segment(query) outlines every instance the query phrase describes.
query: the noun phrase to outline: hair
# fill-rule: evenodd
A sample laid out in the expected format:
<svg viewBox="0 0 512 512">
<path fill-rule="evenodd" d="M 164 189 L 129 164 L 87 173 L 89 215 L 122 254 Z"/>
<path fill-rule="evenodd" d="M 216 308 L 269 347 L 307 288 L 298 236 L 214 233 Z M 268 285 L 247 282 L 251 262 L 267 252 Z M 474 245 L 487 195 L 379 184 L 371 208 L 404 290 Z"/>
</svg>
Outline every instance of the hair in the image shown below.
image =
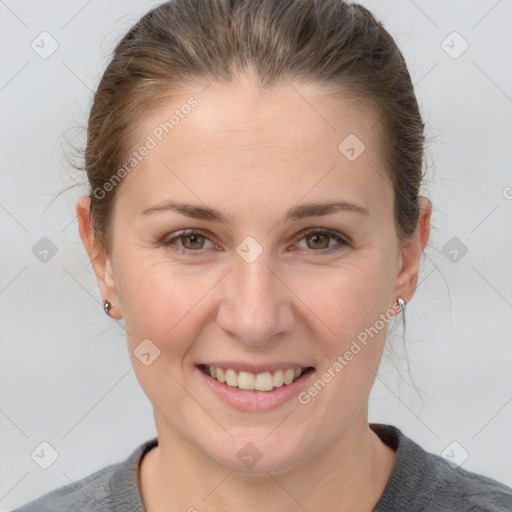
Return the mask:
<svg viewBox="0 0 512 512">
<path fill-rule="evenodd" d="M 330 94 L 352 101 L 375 114 L 385 171 L 394 191 L 394 222 L 399 245 L 406 243 L 414 232 L 419 218 L 419 192 L 423 177 L 424 145 L 424 128 L 410 75 L 404 59 L 393 38 L 365 7 L 339 0 L 172 0 L 157 6 L 142 17 L 119 42 L 96 90 L 88 121 L 84 163 L 91 197 L 90 215 L 95 236 L 107 253 L 111 252 L 111 220 L 118 185 L 99 197 L 92 191 L 104 188 L 128 158 L 143 115 L 158 108 L 188 85 L 215 80 L 230 83 L 245 71 L 253 71 L 262 89 L 287 81 L 306 82 L 320 85 Z"/>
</svg>

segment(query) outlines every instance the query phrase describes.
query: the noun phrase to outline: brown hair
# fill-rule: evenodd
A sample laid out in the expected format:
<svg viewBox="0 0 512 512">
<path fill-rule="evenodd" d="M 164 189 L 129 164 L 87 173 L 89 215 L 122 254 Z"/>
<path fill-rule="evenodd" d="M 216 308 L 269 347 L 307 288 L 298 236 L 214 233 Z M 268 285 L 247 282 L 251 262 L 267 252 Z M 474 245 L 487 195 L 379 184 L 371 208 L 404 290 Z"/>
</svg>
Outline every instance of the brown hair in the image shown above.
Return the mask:
<svg viewBox="0 0 512 512">
<path fill-rule="evenodd" d="M 247 69 L 253 69 L 262 87 L 269 87 L 283 80 L 310 82 L 324 86 L 328 92 L 353 100 L 376 113 L 386 173 L 394 189 L 394 221 L 398 239 L 402 246 L 413 234 L 419 218 L 418 194 L 423 177 L 424 128 L 410 76 L 404 59 L 393 38 L 365 7 L 340 0 L 173 0 L 160 5 L 143 16 L 120 41 L 96 91 L 88 122 L 85 164 L 90 189 L 92 221 L 96 237 L 109 254 L 111 250 L 110 222 L 117 186 L 99 198 L 93 191 L 104 186 L 126 160 L 142 115 L 159 107 L 179 89 L 194 82 L 215 80 L 228 82 Z"/>
</svg>

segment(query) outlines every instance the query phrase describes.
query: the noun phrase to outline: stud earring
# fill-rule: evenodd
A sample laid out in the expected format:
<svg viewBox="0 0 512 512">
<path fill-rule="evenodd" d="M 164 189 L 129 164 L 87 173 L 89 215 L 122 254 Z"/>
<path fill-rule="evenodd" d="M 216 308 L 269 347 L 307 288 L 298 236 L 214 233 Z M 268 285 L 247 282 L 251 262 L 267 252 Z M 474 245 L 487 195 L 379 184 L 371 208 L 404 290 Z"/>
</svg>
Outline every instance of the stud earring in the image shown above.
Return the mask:
<svg viewBox="0 0 512 512">
<path fill-rule="evenodd" d="M 399 307 L 400 305 L 401 312 L 403 312 L 405 308 L 405 304 L 406 304 L 404 299 L 400 297 L 397 300 Z"/>
<path fill-rule="evenodd" d="M 105 302 L 104 300 L 104 310 L 107 315 L 108 315 L 110 310 L 111 310 L 112 304 L 111 305 L 110 301 L 106 300 Z"/>
</svg>

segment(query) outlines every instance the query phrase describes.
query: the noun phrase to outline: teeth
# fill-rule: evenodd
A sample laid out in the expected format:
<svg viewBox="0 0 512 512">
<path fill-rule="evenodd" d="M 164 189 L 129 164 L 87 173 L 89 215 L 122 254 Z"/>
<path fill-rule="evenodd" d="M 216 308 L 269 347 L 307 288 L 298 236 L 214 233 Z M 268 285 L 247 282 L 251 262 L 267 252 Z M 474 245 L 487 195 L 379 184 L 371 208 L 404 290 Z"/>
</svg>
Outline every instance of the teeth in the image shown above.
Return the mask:
<svg viewBox="0 0 512 512">
<path fill-rule="evenodd" d="M 224 383 L 226 380 L 226 378 L 224 370 L 221 368 L 217 368 L 216 371 L 216 378 L 219 382 Z M 210 372 L 211 370 L 212 366 L 211 368 L 210 366 Z"/>
<path fill-rule="evenodd" d="M 238 372 L 232 368 L 225 369 L 218 367 L 210 366 L 205 368 L 212 378 L 231 387 L 237 387 L 243 390 L 270 391 L 275 388 L 290 384 L 296 379 L 301 376 L 303 372 L 302 368 L 290 368 L 285 370 L 281 369 L 272 372 L 268 371 L 257 374 L 250 372 L 242 371 Z"/>
<path fill-rule="evenodd" d="M 294 369 L 287 369 L 284 373 L 284 384 L 288 385 L 294 380 L 294 376 L 295 372 Z"/>
<path fill-rule="evenodd" d="M 283 370 L 278 370 L 274 372 L 273 379 L 273 386 L 276 387 L 281 387 L 284 383 L 284 374 Z"/>
<path fill-rule="evenodd" d="M 226 376 L 226 384 L 229 386 L 233 387 L 237 387 L 238 385 L 238 377 L 236 371 L 232 369 L 226 369 L 225 378 Z"/>
<path fill-rule="evenodd" d="M 271 372 L 263 372 L 265 373 L 260 373 L 256 375 L 254 389 L 261 391 L 268 391 L 273 389 L 273 380 Z"/>
<path fill-rule="evenodd" d="M 248 390 L 255 389 L 255 377 L 253 373 L 246 372 L 244 371 L 240 371 L 238 375 L 238 385 L 239 389 L 243 389 Z"/>
</svg>

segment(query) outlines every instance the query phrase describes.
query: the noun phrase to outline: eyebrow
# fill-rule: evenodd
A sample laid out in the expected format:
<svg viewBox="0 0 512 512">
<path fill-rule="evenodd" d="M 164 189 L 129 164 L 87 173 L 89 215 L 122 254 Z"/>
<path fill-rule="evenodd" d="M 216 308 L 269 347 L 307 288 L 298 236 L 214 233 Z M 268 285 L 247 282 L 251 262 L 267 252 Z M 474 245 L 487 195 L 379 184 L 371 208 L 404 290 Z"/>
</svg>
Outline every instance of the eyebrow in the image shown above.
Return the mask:
<svg viewBox="0 0 512 512">
<path fill-rule="evenodd" d="M 291 220 L 298 220 L 311 217 L 323 216 L 341 211 L 353 212 L 368 215 L 369 211 L 361 205 L 342 200 L 319 203 L 308 203 L 299 205 L 292 208 L 287 212 L 284 218 L 285 222 Z M 139 215 L 148 215 L 155 212 L 164 211 L 174 211 L 186 216 L 196 219 L 226 223 L 226 219 L 220 211 L 210 207 L 177 202 L 173 201 L 166 201 L 166 202 L 153 206 L 142 211 Z"/>
</svg>

